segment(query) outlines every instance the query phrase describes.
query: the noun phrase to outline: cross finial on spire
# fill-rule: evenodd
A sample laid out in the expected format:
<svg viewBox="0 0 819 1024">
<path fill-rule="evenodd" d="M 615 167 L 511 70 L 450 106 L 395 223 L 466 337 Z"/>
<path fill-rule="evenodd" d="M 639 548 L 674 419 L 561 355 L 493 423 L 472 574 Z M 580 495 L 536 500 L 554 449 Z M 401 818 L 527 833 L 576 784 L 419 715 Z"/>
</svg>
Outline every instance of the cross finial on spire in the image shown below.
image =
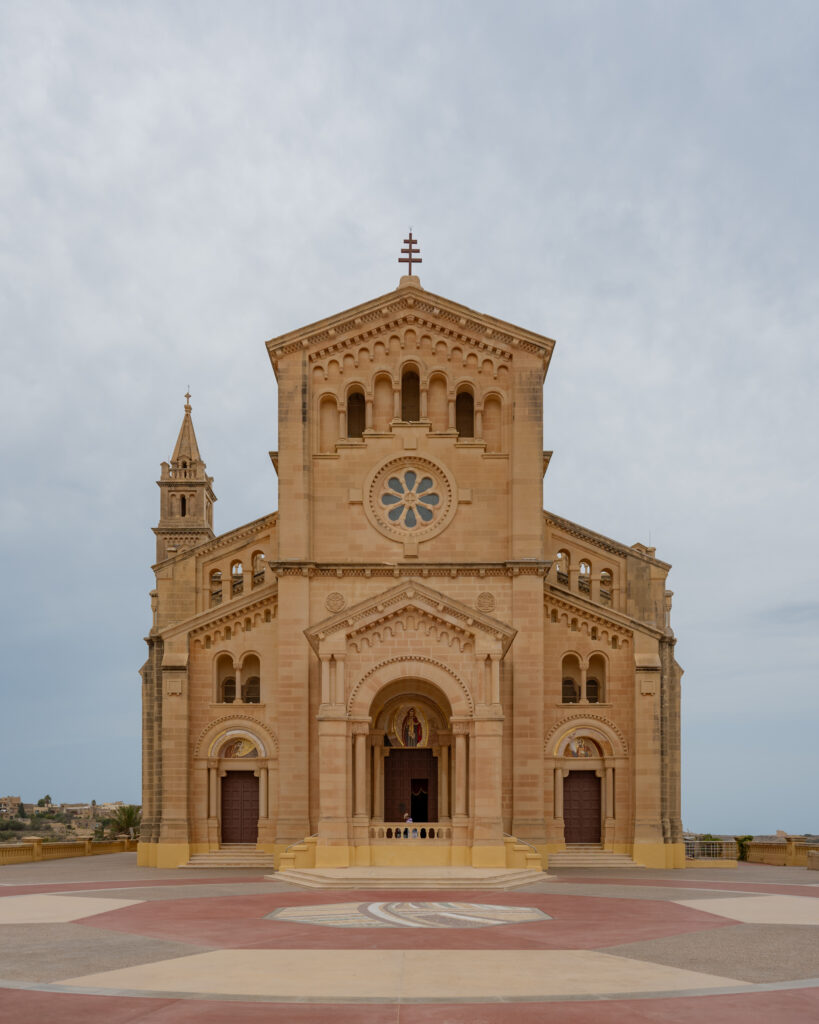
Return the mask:
<svg viewBox="0 0 819 1024">
<path fill-rule="evenodd" d="M 409 274 L 412 275 L 412 271 L 413 263 L 421 264 L 422 260 L 419 255 L 420 251 L 417 240 L 413 239 L 412 230 L 410 229 L 408 238 L 404 239 L 405 247 L 400 250 L 405 255 L 398 258 L 398 263 L 408 263 Z"/>
<path fill-rule="evenodd" d="M 189 384 L 185 396 L 186 402 L 185 407 L 185 411 L 189 413 L 191 411 L 190 400 L 191 396 L 189 388 Z"/>
</svg>

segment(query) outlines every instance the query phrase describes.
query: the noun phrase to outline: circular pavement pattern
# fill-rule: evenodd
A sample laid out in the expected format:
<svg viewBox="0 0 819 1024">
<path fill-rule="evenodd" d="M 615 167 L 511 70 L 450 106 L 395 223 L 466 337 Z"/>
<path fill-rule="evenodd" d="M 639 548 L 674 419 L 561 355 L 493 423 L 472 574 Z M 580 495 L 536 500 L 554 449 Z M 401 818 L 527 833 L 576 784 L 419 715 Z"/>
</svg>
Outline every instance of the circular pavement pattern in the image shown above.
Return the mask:
<svg viewBox="0 0 819 1024">
<path fill-rule="evenodd" d="M 280 908 L 265 916 L 269 920 L 348 928 L 385 928 L 390 927 L 438 929 L 443 928 L 476 928 L 552 920 L 549 915 L 535 908 L 461 902 L 387 902 L 325 904 Z"/>
</svg>

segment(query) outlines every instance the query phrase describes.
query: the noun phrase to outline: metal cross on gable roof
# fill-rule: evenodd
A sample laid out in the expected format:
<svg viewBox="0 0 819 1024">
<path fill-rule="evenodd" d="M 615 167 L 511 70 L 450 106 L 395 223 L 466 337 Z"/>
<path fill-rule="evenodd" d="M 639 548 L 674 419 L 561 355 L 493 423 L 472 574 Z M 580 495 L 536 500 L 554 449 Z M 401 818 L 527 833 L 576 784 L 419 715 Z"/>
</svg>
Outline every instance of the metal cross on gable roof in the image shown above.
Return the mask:
<svg viewBox="0 0 819 1024">
<path fill-rule="evenodd" d="M 408 263 L 409 274 L 412 275 L 412 269 L 413 263 L 420 264 L 422 260 L 419 254 L 418 241 L 413 238 L 411 229 L 408 238 L 404 239 L 405 247 L 400 250 L 405 255 L 398 258 L 398 263 Z"/>
</svg>

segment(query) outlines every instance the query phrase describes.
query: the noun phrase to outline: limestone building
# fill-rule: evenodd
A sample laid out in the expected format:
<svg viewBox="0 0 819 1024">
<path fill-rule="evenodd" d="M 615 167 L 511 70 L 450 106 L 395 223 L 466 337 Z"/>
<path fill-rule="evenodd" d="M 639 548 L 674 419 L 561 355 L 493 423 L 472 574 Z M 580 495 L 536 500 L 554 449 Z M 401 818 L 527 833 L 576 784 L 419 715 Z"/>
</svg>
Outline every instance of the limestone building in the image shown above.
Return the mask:
<svg viewBox="0 0 819 1024">
<path fill-rule="evenodd" d="M 294 844 L 316 866 L 403 864 L 504 866 L 514 836 L 547 858 L 575 844 L 589 844 L 655 867 L 682 866 L 679 752 L 680 669 L 675 660 L 666 564 L 643 544 L 625 545 L 543 509 L 542 482 L 551 453 L 543 451 L 543 384 L 555 342 L 425 291 L 412 273 L 394 291 L 266 343 L 278 385 L 279 451 L 269 453 L 279 479 L 279 509 L 225 534 L 213 532 L 214 487 L 197 444 L 188 403 L 170 463 L 162 463 L 152 625 L 142 677 L 144 734 L 141 864 L 172 868 L 232 844 L 248 844 L 277 858 Z"/>
</svg>

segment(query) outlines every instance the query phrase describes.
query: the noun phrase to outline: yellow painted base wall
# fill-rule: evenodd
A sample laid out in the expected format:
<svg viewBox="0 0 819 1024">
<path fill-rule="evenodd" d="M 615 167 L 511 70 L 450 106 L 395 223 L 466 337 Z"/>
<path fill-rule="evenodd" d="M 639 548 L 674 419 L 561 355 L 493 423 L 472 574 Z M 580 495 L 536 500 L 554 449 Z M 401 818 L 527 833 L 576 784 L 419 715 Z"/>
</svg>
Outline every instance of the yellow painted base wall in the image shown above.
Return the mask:
<svg viewBox="0 0 819 1024">
<path fill-rule="evenodd" d="M 684 844 L 642 843 L 635 843 L 631 849 L 630 854 L 635 863 L 649 868 L 662 869 L 686 868 Z M 627 846 L 623 852 L 629 852 Z"/>
<path fill-rule="evenodd" d="M 191 846 L 187 843 L 162 843 L 146 844 L 140 843 L 137 850 L 137 862 L 139 866 L 162 868 L 178 868 L 187 864 L 191 855 Z"/>
</svg>

